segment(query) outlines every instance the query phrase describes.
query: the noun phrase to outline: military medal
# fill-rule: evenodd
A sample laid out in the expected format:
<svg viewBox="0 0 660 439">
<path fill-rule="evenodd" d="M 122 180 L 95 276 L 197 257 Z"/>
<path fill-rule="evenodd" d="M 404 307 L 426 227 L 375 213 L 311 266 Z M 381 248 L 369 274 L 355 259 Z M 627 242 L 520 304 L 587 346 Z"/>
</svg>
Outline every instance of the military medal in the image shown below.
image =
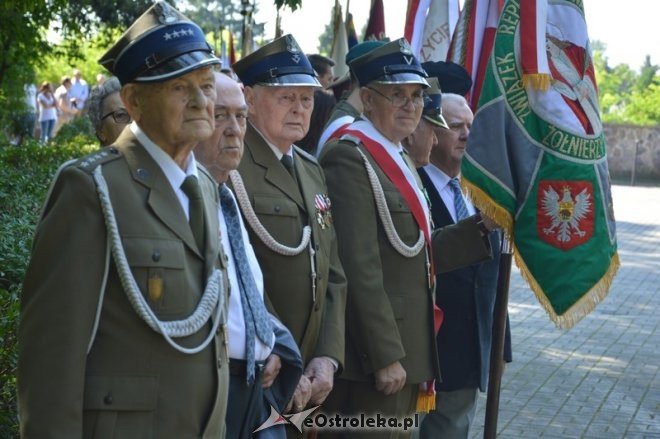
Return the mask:
<svg viewBox="0 0 660 439">
<path fill-rule="evenodd" d="M 321 228 L 321 229 L 325 229 L 331 226 L 332 222 L 331 205 L 330 199 L 327 194 L 316 194 L 315 199 L 316 214 L 315 216 L 317 221 Z"/>
<path fill-rule="evenodd" d="M 163 291 L 163 278 L 159 275 L 155 274 L 148 278 L 147 287 L 149 299 L 153 302 L 157 302 L 161 299 Z"/>
</svg>

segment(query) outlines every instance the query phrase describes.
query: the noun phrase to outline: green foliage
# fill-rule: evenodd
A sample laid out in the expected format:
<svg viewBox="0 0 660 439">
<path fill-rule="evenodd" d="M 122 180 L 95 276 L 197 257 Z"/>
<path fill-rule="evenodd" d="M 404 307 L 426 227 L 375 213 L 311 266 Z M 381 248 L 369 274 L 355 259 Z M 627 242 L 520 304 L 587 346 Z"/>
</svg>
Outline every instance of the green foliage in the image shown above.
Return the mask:
<svg viewBox="0 0 660 439">
<path fill-rule="evenodd" d="M 19 312 L 19 296 L 24 275 L 29 259 L 33 233 L 52 177 L 60 164 L 70 159 L 84 155 L 97 148 L 97 142 L 82 132 L 76 124 L 61 130 L 52 146 L 42 146 L 32 139 L 26 140 L 20 148 L 5 144 L 0 144 L 0 438 L 18 437 L 18 428 L 16 402 L 17 333 Z M 82 117 L 77 124 L 85 124 Z"/>
<path fill-rule="evenodd" d="M 110 46 L 109 39 L 116 39 L 121 35 L 118 30 L 112 31 L 108 30 L 90 39 L 85 39 L 81 41 L 77 49 L 77 57 L 67 53 L 63 49 L 44 55 L 44 62 L 39 65 L 35 68 L 36 83 L 39 84 L 43 81 L 48 81 L 56 87 L 60 84 L 62 76 L 67 76 L 72 77 L 72 70 L 76 68 L 80 69 L 84 78 L 91 87 L 96 83 L 96 75 L 99 73 L 109 73 L 97 62 Z"/>
<path fill-rule="evenodd" d="M 294 12 L 297 8 L 302 6 L 302 0 L 274 0 L 274 2 L 277 8 L 280 9 L 285 6 L 288 6 Z"/>
<path fill-rule="evenodd" d="M 660 124 L 660 81 L 657 75 L 653 84 L 641 91 L 636 90 L 632 93 L 630 102 L 626 107 L 623 113 L 623 119 L 632 124 L 646 126 L 652 126 Z"/>
<path fill-rule="evenodd" d="M 625 123 L 650 126 L 660 124 L 660 111 L 658 105 L 660 101 L 660 92 L 658 87 L 660 83 L 659 66 L 651 64 L 649 55 L 647 56 L 639 74 L 624 63 L 610 68 L 605 52 L 606 47 L 601 41 L 594 41 L 592 45 L 594 52 L 593 59 L 599 92 L 599 102 L 603 121 L 611 123 Z"/>
</svg>

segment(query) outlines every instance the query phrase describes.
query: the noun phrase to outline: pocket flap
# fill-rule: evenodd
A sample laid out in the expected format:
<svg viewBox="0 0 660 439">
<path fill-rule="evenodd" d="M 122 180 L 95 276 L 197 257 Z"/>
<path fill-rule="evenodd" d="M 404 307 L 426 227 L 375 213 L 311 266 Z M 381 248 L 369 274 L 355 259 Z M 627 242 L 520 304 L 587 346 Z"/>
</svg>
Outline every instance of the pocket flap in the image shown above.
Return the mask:
<svg viewBox="0 0 660 439">
<path fill-rule="evenodd" d="M 410 212 L 410 209 L 402 195 L 397 191 L 389 191 L 383 190 L 388 207 L 391 212 Z"/>
<path fill-rule="evenodd" d="M 84 394 L 84 410 L 140 411 L 148 411 L 156 409 L 158 385 L 158 378 L 154 376 L 87 376 Z"/>
<path fill-rule="evenodd" d="M 183 242 L 178 240 L 140 237 L 123 237 L 122 241 L 127 258 L 130 265 L 136 267 L 154 267 L 180 269 L 184 269 L 184 261 L 185 255 Z"/>
<path fill-rule="evenodd" d="M 298 215 L 298 207 L 295 202 L 286 198 L 256 195 L 254 197 L 254 209 L 255 213 L 260 214 L 275 215 L 297 217 Z"/>
</svg>

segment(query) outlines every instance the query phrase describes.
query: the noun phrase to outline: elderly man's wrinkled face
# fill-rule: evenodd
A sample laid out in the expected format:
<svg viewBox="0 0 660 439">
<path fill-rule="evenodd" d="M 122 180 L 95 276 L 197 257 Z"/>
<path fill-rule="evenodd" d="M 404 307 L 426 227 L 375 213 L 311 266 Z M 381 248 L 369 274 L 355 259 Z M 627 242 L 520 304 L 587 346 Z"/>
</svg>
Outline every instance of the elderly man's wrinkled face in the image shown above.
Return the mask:
<svg viewBox="0 0 660 439">
<path fill-rule="evenodd" d="M 189 73 L 177 78 L 160 83 L 152 84 L 129 84 L 122 89 L 122 95 L 133 118 L 155 143 L 171 155 L 186 147 L 190 148 L 198 142 L 207 139 L 212 135 L 214 127 L 213 107 L 215 99 L 215 78 L 212 68 L 203 68 Z"/>
<path fill-rule="evenodd" d="M 121 100 L 120 93 L 118 91 L 108 94 L 103 100 L 101 111 L 101 124 L 97 133 L 102 145 L 105 146 L 112 144 L 119 136 L 125 127 L 131 122 L 131 118 Z"/>
<path fill-rule="evenodd" d="M 227 180 L 229 172 L 237 168 L 240 162 L 243 152 L 243 141 L 245 134 L 248 109 L 241 89 L 237 82 L 224 74 L 216 73 L 216 98 L 214 110 L 215 126 L 214 132 L 210 138 L 199 143 L 194 150 L 196 158 L 211 172 L 218 182 L 223 182 Z"/>
<path fill-rule="evenodd" d="M 407 137 L 404 143 L 405 148 L 409 156 L 414 163 L 416 168 L 419 168 L 428 164 L 432 147 L 438 142 L 434 130 L 434 125 L 422 117 L 415 131 L 411 135 Z"/>
<path fill-rule="evenodd" d="M 360 89 L 365 114 L 378 130 L 392 142 L 398 143 L 415 130 L 420 120 L 423 107 L 423 87 L 418 84 L 381 84 L 373 83 Z"/>
<path fill-rule="evenodd" d="M 450 129 L 436 128 L 435 132 L 438 139 L 438 144 L 433 148 L 431 156 L 432 162 L 450 176 L 454 176 L 460 168 L 461 162 L 466 151 L 467 141 L 470 131 L 473 119 L 473 114 L 471 110 L 464 102 L 459 99 L 443 99 L 442 103 L 443 115 Z"/>
<path fill-rule="evenodd" d="M 256 86 L 254 87 L 246 87 L 245 94 L 249 109 L 249 120 L 265 138 L 283 152 L 287 152 L 291 145 L 305 136 L 309 128 L 310 119 L 314 104 L 314 87 L 309 86 L 290 86 L 276 87 Z"/>
</svg>

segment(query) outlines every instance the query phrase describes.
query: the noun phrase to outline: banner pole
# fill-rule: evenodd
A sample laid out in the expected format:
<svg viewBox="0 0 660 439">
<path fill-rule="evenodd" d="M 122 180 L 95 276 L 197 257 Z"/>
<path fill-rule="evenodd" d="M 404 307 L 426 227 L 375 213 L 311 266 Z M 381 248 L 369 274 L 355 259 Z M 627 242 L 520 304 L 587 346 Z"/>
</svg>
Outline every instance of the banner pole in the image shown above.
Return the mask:
<svg viewBox="0 0 660 439">
<path fill-rule="evenodd" d="M 508 305 L 509 287 L 513 250 L 512 244 L 509 237 L 505 234 L 502 240 L 502 250 L 500 258 L 496 297 L 492 333 L 492 340 L 490 358 L 490 367 L 484 430 L 484 439 L 496 439 L 501 380 L 504 367 L 503 355 L 504 349 Z"/>
</svg>

